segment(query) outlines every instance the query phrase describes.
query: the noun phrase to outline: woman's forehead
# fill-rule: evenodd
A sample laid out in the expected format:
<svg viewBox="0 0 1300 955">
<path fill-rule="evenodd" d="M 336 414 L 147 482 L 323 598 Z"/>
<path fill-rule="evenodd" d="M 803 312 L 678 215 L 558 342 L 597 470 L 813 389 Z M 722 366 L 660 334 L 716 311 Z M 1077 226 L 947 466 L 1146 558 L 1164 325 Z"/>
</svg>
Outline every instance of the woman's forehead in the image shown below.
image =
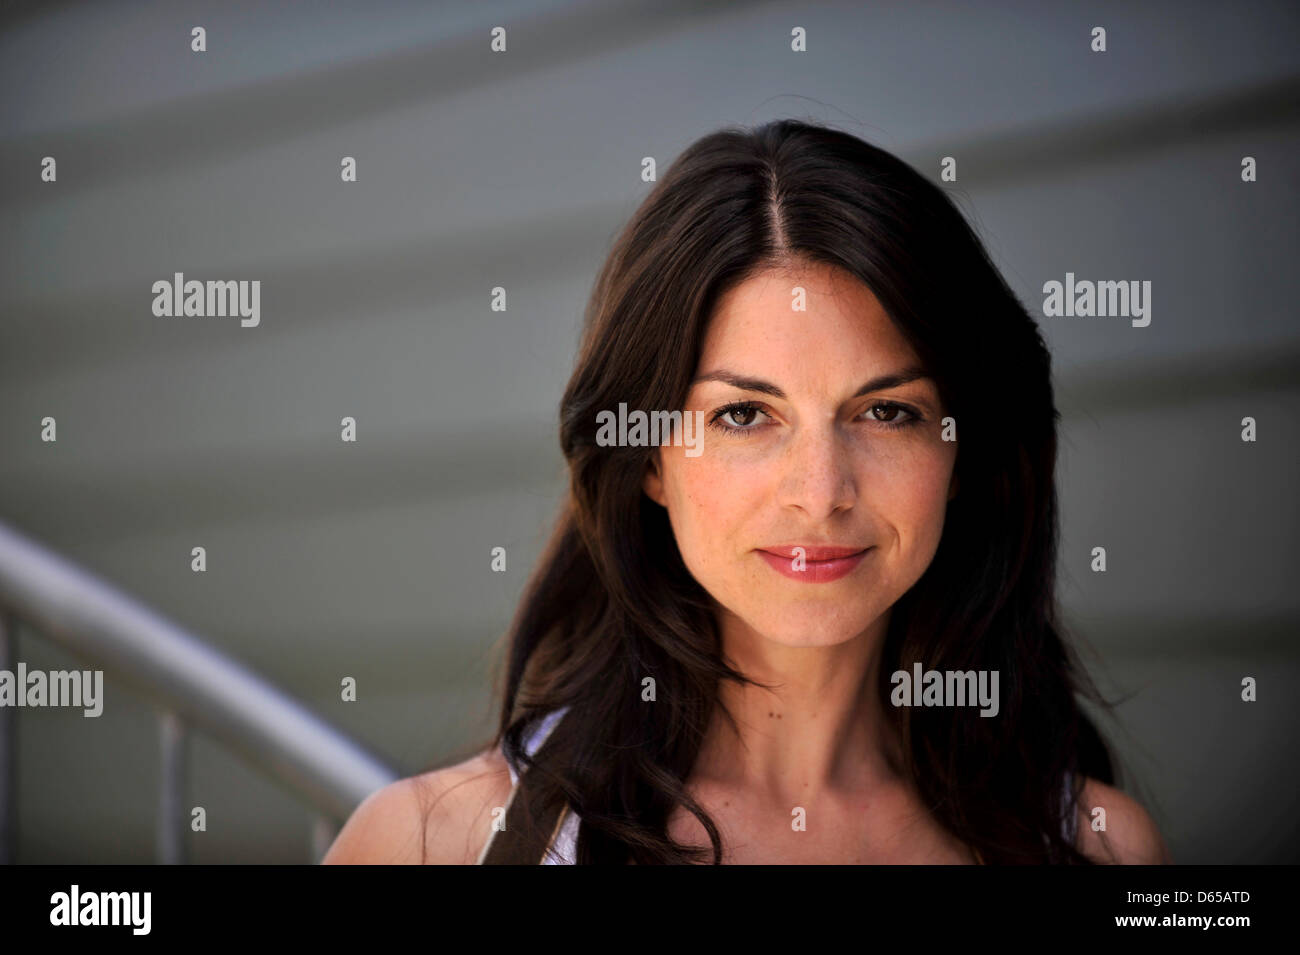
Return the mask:
<svg viewBox="0 0 1300 955">
<path fill-rule="evenodd" d="M 868 286 L 844 272 L 834 276 L 823 270 L 811 270 L 802 274 L 762 273 L 742 282 L 719 301 L 706 329 L 696 376 L 723 369 L 738 375 L 760 377 L 834 374 L 839 366 L 860 376 L 864 368 L 882 371 L 916 363 L 913 351 Z"/>
</svg>

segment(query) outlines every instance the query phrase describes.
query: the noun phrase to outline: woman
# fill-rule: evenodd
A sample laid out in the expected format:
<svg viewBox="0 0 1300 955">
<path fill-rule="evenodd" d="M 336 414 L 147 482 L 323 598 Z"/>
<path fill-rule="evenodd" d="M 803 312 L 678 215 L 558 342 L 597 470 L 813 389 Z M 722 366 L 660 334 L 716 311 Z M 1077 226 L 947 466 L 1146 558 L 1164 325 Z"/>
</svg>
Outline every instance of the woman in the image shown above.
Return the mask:
<svg viewBox="0 0 1300 955">
<path fill-rule="evenodd" d="M 561 442 L 572 481 L 558 525 L 514 619 L 500 725 L 491 746 L 467 762 L 397 782 L 366 799 L 341 832 L 326 862 L 829 863 L 1059 863 L 1167 861 L 1162 839 L 1142 806 L 1116 789 L 1107 747 L 1076 701 L 1076 692 L 1101 702 L 1062 635 L 1054 598 L 1057 541 L 1056 422 L 1048 354 L 1037 328 L 945 193 L 898 159 L 843 132 L 791 120 L 704 136 L 674 163 L 619 238 L 593 289 L 580 356 L 561 405 Z M 685 412 L 653 444 L 626 411 Z"/>
</svg>

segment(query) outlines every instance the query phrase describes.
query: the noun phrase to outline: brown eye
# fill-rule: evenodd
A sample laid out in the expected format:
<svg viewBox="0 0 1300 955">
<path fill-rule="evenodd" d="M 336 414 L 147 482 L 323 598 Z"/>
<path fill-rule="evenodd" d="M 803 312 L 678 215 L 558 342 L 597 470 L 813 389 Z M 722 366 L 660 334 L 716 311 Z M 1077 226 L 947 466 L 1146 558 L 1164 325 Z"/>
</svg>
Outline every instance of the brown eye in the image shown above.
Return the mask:
<svg viewBox="0 0 1300 955">
<path fill-rule="evenodd" d="M 730 417 L 732 424 L 743 427 L 752 423 L 757 412 L 755 408 L 739 408 L 725 413 L 724 417 Z"/>
<path fill-rule="evenodd" d="M 709 426 L 724 433 L 736 435 L 758 430 L 756 426 L 757 416 L 765 413 L 757 405 L 750 402 L 735 402 L 717 410 L 708 421 Z"/>
<path fill-rule="evenodd" d="M 868 412 L 872 420 L 877 421 L 883 428 L 892 429 L 899 429 L 911 426 L 921 420 L 920 416 L 904 406 L 891 402 L 879 402 L 869 407 Z"/>
</svg>

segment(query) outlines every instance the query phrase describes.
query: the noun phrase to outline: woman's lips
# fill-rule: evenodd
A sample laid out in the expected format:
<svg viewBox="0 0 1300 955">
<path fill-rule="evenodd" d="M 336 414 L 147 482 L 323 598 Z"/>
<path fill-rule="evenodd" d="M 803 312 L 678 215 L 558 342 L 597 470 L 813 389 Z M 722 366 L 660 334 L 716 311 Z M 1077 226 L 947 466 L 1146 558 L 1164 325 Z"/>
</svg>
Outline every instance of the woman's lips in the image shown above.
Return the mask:
<svg viewBox="0 0 1300 955">
<path fill-rule="evenodd" d="M 840 579 L 854 570 L 871 548 L 855 550 L 850 547 L 835 547 L 792 545 L 758 550 L 759 555 L 776 571 L 791 579 L 807 582 L 826 582 Z M 803 561 L 796 565 L 796 546 L 803 552 Z"/>
</svg>

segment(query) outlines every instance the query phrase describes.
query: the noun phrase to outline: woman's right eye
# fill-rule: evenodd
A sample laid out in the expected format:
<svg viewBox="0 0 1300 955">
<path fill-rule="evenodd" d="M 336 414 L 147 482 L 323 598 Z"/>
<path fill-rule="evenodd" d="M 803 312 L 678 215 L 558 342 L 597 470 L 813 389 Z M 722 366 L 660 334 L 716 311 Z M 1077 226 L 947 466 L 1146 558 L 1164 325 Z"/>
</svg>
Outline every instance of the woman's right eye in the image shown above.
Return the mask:
<svg viewBox="0 0 1300 955">
<path fill-rule="evenodd" d="M 709 423 L 711 427 L 726 432 L 740 432 L 754 430 L 753 424 L 758 415 L 763 413 L 758 406 L 749 402 L 736 402 L 719 409 L 712 415 Z"/>
</svg>

